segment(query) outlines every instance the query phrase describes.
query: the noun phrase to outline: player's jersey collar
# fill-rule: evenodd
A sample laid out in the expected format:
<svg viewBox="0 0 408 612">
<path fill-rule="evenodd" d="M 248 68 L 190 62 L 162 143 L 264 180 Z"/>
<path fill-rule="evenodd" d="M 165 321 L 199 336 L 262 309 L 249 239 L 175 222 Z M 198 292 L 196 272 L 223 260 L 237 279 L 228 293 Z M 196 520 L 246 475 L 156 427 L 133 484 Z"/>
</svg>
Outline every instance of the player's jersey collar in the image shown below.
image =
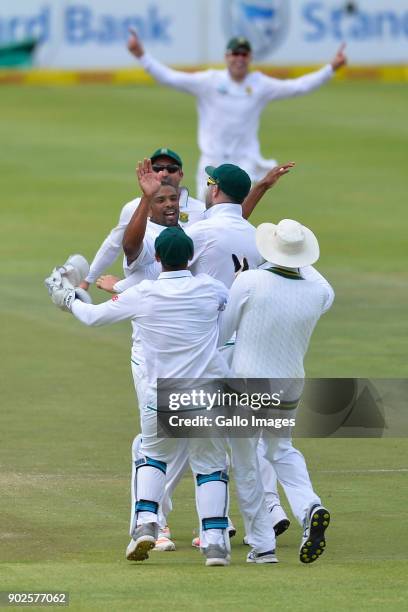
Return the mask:
<svg viewBox="0 0 408 612">
<path fill-rule="evenodd" d="M 191 277 L 192 275 L 190 271 L 188 270 L 181 270 L 177 271 L 173 271 L 161 272 L 158 278 L 159 280 L 162 279 L 170 279 L 186 277 Z"/>
<path fill-rule="evenodd" d="M 242 217 L 242 208 L 241 204 L 227 203 L 221 203 L 213 206 L 206 210 L 205 216 L 207 219 L 216 216 L 226 213 L 234 215 L 238 217 Z"/>
</svg>

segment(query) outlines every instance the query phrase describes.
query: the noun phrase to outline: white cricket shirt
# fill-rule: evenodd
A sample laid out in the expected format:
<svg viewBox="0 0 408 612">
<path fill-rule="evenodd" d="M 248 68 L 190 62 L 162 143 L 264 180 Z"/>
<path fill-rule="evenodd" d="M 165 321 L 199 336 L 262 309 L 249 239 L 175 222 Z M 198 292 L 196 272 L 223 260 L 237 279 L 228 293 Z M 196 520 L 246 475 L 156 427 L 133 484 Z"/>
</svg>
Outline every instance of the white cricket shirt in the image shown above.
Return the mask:
<svg viewBox="0 0 408 612">
<path fill-rule="evenodd" d="M 219 159 L 237 163 L 244 155 L 261 159 L 258 132 L 261 113 L 266 105 L 271 101 L 306 94 L 321 86 L 332 77 L 333 69 L 328 65 L 317 71 L 295 79 L 282 80 L 269 77 L 259 71 L 251 72 L 239 83 L 231 79 L 228 70 L 211 70 L 189 73 L 173 70 L 159 62 L 146 52 L 140 59 L 141 66 L 155 79 L 163 84 L 191 94 L 197 98 L 198 114 L 198 141 L 201 154 L 214 159 L 214 163 Z"/>
<path fill-rule="evenodd" d="M 268 265 L 276 271 L 260 270 L 250 270 L 239 275 L 231 287 L 229 300 L 220 322 L 220 344 L 224 343 L 236 331 L 236 337 L 232 363 L 233 376 L 251 378 L 303 378 L 304 374 L 303 362 L 312 333 L 321 315 L 329 309 L 334 299 L 334 291 L 324 278 L 312 267 L 301 268 L 301 273 Z M 302 277 L 308 277 L 315 280 L 307 280 Z"/>
<path fill-rule="evenodd" d="M 242 217 L 242 207 L 238 204 L 225 203 L 214 205 L 206 211 L 204 220 L 198 222 L 186 229 L 186 233 L 191 237 L 194 243 L 194 257 L 189 267 L 193 274 L 205 273 L 221 281 L 229 288 L 234 281 L 235 273 L 232 257 L 234 253 L 240 260 L 246 256 L 250 268 L 255 268 L 264 261 L 256 248 L 255 235 L 255 227 Z"/>
<path fill-rule="evenodd" d="M 204 273 L 194 277 L 188 270 L 174 272 L 162 272 L 156 281 L 146 280 L 104 303 L 98 305 L 86 304 L 76 299 L 73 304 L 72 312 L 77 319 L 89 326 L 97 326 L 129 319 L 137 326 L 144 353 L 149 389 L 149 401 L 155 400 L 157 378 L 216 378 L 228 376 L 228 368 L 222 356 L 217 349 L 219 313 L 226 303 L 228 292 L 224 285 Z"/>
</svg>

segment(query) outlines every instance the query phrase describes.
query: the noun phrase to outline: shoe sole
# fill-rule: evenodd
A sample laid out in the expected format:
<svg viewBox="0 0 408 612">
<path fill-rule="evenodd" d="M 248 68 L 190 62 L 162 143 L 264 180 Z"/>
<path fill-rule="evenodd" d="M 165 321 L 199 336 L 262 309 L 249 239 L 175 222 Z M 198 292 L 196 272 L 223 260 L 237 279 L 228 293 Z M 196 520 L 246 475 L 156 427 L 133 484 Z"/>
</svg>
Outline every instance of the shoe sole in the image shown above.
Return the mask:
<svg viewBox="0 0 408 612">
<path fill-rule="evenodd" d="M 206 561 L 205 565 L 208 566 L 226 566 L 230 564 L 229 560 L 225 558 L 208 558 Z"/>
<path fill-rule="evenodd" d="M 247 558 L 246 562 L 248 563 L 255 564 L 274 564 L 278 563 L 278 559 L 274 558 L 275 559 L 270 559 L 262 558 L 258 560 L 254 560 L 250 559 Z"/>
<path fill-rule="evenodd" d="M 143 536 L 143 539 L 136 540 L 136 545 L 135 549 L 131 552 L 126 554 L 127 560 L 132 561 L 143 561 L 149 558 L 148 552 L 154 548 L 155 544 L 155 539 L 151 536 Z"/>
<path fill-rule="evenodd" d="M 308 538 L 301 546 L 299 555 L 301 563 L 311 563 L 317 560 L 323 553 L 326 547 L 325 532 L 330 523 L 330 515 L 329 511 L 323 508 L 320 508 L 313 513 L 310 523 L 310 532 Z"/>
<path fill-rule="evenodd" d="M 290 520 L 288 519 L 282 519 L 282 520 L 275 524 L 274 527 L 275 536 L 277 537 L 281 535 L 289 528 L 290 524 Z"/>
</svg>

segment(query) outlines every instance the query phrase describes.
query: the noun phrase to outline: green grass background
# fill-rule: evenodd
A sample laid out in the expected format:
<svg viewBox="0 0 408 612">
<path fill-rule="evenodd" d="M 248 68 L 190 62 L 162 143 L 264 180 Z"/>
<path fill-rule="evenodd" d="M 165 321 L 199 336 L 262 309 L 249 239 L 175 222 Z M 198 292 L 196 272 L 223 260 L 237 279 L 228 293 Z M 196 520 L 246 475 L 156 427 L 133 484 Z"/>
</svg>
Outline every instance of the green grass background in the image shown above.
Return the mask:
<svg viewBox="0 0 408 612">
<path fill-rule="evenodd" d="M 171 524 L 178 549 L 176 553 L 156 554 L 145 564 L 129 564 L 124 560 L 128 525 L 128 482 L 131 441 L 138 428 L 138 416 L 129 368 L 130 326 L 126 323 L 99 330 L 88 329 L 53 307 L 42 284 L 47 273 L 74 251 L 90 258 L 115 222 L 124 203 L 139 194 L 134 173 L 135 162 L 161 145 L 175 148 L 185 160 L 185 182 L 193 191 L 197 158 L 195 105 L 191 97 L 156 87 L 120 87 L 33 88 L 5 86 L 0 89 L 1 313 L 0 542 L 0 590 L 70 590 L 72 609 L 123 610 L 236 610 L 402 610 L 406 599 L 408 532 L 406 519 L 408 450 L 407 439 L 357 440 L 303 440 L 297 443 L 307 458 L 314 484 L 334 516 L 324 557 L 313 566 L 302 566 L 296 558 L 301 529 L 294 524 L 279 541 L 278 555 L 281 562 L 276 568 L 245 565 L 246 548 L 241 545 L 242 527 L 234 498 L 231 513 L 240 530 L 233 547 L 233 564 L 228 568 L 204 568 L 201 555 L 189 547 L 196 521 L 191 478 L 185 478 L 176 492 Z M 406 111 L 408 100 L 406 84 L 333 83 L 308 97 L 274 103 L 264 113 L 261 130 L 262 152 L 281 161 L 296 160 L 297 168 L 269 193 L 252 217 L 254 223 L 288 217 L 298 219 L 318 233 L 322 254 L 319 267 L 336 289 L 336 303 L 317 328 L 305 365 L 310 376 L 407 377 L 407 220 L 406 205 L 408 153 Z M 95 301 L 104 297 L 93 289 Z M 120 273 L 120 261 L 111 270 Z"/>
</svg>

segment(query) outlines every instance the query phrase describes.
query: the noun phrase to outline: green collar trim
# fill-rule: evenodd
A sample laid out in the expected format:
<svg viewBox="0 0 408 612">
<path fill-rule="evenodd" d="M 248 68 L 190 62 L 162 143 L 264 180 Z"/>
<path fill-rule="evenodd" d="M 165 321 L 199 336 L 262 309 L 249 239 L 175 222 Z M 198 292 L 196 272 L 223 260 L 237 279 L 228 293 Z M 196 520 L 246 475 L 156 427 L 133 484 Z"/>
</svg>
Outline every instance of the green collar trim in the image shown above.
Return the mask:
<svg viewBox="0 0 408 612">
<path fill-rule="evenodd" d="M 292 270 L 284 268 L 278 267 L 272 267 L 266 270 L 268 271 L 288 279 L 299 280 L 304 280 L 300 274 L 299 270 Z"/>
</svg>

